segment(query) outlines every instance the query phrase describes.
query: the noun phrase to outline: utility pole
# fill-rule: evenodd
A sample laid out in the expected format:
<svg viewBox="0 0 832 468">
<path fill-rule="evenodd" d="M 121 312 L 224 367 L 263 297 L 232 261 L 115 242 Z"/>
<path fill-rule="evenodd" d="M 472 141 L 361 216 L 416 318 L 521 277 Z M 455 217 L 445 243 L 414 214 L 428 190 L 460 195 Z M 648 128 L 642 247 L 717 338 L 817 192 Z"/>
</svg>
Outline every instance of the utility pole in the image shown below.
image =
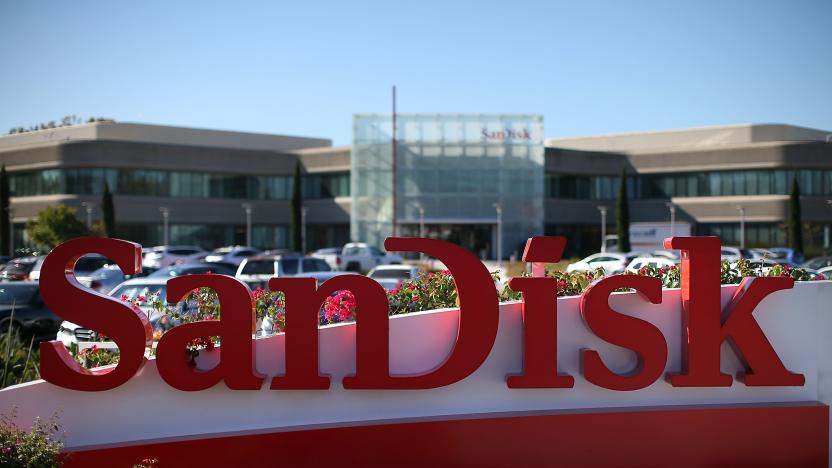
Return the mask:
<svg viewBox="0 0 832 468">
<path fill-rule="evenodd" d="M 745 209 L 743 205 L 738 205 L 737 208 L 740 218 L 740 248 L 745 248 Z"/>
<path fill-rule="evenodd" d="M 162 215 L 163 219 L 163 245 L 169 245 L 169 221 L 170 209 L 167 207 L 160 207 L 159 209 Z"/>
<path fill-rule="evenodd" d="M 673 237 L 675 236 L 675 221 L 676 209 L 675 205 L 671 202 L 667 202 L 666 205 L 669 210 L 670 214 L 670 236 Z"/>
<path fill-rule="evenodd" d="M 501 268 L 502 258 L 502 251 L 503 253 L 502 244 L 502 204 L 499 202 L 493 204 L 497 214 L 497 269 Z"/>
<path fill-rule="evenodd" d="M 597 207 L 601 215 L 601 248 L 600 252 L 605 254 L 606 250 L 606 218 L 608 207 L 603 205 Z"/>
<path fill-rule="evenodd" d="M 417 204 L 417 209 L 419 212 L 419 237 L 424 239 L 425 235 L 424 208 L 421 204 Z M 424 253 L 420 251 L 420 261 L 424 263 Z"/>
<path fill-rule="evenodd" d="M 301 254 L 305 254 L 307 251 L 307 244 L 306 227 L 307 207 L 303 206 L 301 209 Z"/>
<path fill-rule="evenodd" d="M 249 203 L 243 203 L 242 206 L 245 212 L 246 218 L 246 246 L 251 248 L 252 242 L 252 227 L 251 223 L 252 209 L 252 205 Z"/>
<path fill-rule="evenodd" d="M 91 202 L 82 202 L 81 204 L 84 209 L 85 209 L 86 215 L 86 225 L 88 229 L 92 229 L 92 212 L 93 208 Z"/>
<path fill-rule="evenodd" d="M 396 88 L 395 84 L 392 88 L 392 159 L 391 163 L 392 181 L 392 234 L 395 238 L 397 234 L 397 155 L 397 124 L 396 101 Z"/>
</svg>

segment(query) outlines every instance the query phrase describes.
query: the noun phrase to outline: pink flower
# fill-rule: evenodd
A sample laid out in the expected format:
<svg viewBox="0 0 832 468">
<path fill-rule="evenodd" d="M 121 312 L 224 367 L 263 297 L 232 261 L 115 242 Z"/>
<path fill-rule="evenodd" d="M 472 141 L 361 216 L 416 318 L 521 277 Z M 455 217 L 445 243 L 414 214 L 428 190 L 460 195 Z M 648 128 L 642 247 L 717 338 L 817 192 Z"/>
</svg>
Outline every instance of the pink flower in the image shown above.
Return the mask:
<svg viewBox="0 0 832 468">
<path fill-rule="evenodd" d="M 411 302 L 418 302 L 419 298 L 419 296 L 415 295 L 413 295 L 411 299 Z"/>
</svg>

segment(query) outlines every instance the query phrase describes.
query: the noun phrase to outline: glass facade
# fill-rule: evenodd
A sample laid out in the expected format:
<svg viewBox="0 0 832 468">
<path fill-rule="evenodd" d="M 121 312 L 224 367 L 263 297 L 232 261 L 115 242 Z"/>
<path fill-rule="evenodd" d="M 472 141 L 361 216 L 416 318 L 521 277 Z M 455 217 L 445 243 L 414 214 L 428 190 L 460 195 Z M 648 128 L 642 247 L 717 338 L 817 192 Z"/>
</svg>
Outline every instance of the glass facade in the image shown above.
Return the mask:
<svg viewBox="0 0 832 468">
<path fill-rule="evenodd" d="M 253 200 L 290 200 L 291 194 L 292 176 L 266 176 L 232 175 L 192 172 L 128 169 L 94 168 L 61 168 L 42 170 L 13 172 L 9 174 L 11 197 L 63 194 L 102 194 L 105 181 L 112 193 L 124 195 L 141 195 L 167 197 L 248 199 Z M 302 191 L 304 199 L 330 198 L 350 195 L 349 172 L 336 172 L 334 173 L 308 174 L 302 177 Z"/>
<path fill-rule="evenodd" d="M 744 170 L 662 174 L 640 174 L 627 177 L 627 187 L 628 197 L 632 199 L 660 199 L 674 197 L 697 197 L 746 195 L 750 196 L 776 194 L 785 195 L 789 193 L 793 177 L 797 176 L 802 195 L 832 195 L 832 170 L 807 169 L 793 170 L 771 169 L 773 170 Z M 619 176 L 594 176 L 547 173 L 545 177 L 545 194 L 549 198 L 596 200 L 612 200 L 616 198 L 619 184 Z"/>
<path fill-rule="evenodd" d="M 459 115 L 397 114 L 396 161 L 397 196 L 396 217 L 404 235 L 406 226 L 418 226 L 422 207 L 426 225 L 459 226 L 465 233 L 454 231 L 460 239 L 478 239 L 476 245 L 465 245 L 475 251 L 485 250 L 488 257 L 496 255 L 497 202 L 502 206 L 503 257 L 521 251 L 527 237 L 543 233 L 543 172 L 544 158 L 542 117 L 534 115 Z M 353 198 L 351 218 L 351 237 L 379 246 L 392 234 L 393 205 L 392 115 L 363 114 L 354 116 L 351 181 Z M 482 232 L 482 225 L 488 226 L 488 234 Z M 439 234 L 446 229 L 435 229 Z"/>
</svg>

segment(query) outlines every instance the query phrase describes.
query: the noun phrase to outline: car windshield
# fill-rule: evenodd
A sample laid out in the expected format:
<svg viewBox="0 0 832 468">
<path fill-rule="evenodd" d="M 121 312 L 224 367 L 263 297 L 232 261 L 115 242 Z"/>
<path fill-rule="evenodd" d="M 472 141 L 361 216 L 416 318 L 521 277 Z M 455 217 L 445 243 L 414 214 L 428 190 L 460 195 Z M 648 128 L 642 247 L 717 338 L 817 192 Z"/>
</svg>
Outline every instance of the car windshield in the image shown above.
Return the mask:
<svg viewBox="0 0 832 468">
<path fill-rule="evenodd" d="M 144 299 L 144 301 L 151 300 L 153 296 L 159 296 L 160 300 L 166 300 L 166 286 L 163 284 L 154 285 L 142 284 L 134 284 L 132 285 L 124 285 L 113 291 L 110 295 L 114 297 L 121 298 L 132 301 Z"/>
<path fill-rule="evenodd" d="M 274 275 L 275 271 L 275 264 L 273 260 L 251 260 L 246 263 L 241 272 L 241 274 L 248 275 Z"/>
<path fill-rule="evenodd" d="M 410 272 L 407 270 L 403 270 L 392 269 L 388 270 L 378 270 L 373 272 L 369 277 L 376 279 L 406 279 L 410 278 Z"/>
<path fill-rule="evenodd" d="M 37 286 L 33 285 L 11 285 L 5 284 L 0 287 L 0 305 L 24 304 L 29 303 L 32 298 L 37 291 Z"/>
<path fill-rule="evenodd" d="M 104 257 L 82 257 L 76 262 L 75 267 L 75 271 L 80 271 L 91 272 L 97 270 L 112 262 Z"/>
</svg>

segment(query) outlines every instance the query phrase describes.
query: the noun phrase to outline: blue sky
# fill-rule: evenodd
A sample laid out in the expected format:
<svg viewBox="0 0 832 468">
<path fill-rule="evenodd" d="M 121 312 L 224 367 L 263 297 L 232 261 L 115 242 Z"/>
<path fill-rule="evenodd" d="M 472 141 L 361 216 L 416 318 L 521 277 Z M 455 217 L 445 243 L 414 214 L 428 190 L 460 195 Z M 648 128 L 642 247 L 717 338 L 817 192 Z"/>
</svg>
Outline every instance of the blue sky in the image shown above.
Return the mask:
<svg viewBox="0 0 832 468">
<path fill-rule="evenodd" d="M 4 50 L 0 67 L 0 133 L 67 115 L 112 117 L 116 120 L 325 137 L 349 145 L 353 112 L 390 112 L 390 85 L 397 84 L 401 112 L 518 112 L 543 114 L 548 137 L 754 122 L 783 122 L 832 130 L 832 1 L 573 1 L 455 1 L 219 2 L 206 1 L 60 2 L 9 0 L 0 3 L 0 41 Z"/>
</svg>

